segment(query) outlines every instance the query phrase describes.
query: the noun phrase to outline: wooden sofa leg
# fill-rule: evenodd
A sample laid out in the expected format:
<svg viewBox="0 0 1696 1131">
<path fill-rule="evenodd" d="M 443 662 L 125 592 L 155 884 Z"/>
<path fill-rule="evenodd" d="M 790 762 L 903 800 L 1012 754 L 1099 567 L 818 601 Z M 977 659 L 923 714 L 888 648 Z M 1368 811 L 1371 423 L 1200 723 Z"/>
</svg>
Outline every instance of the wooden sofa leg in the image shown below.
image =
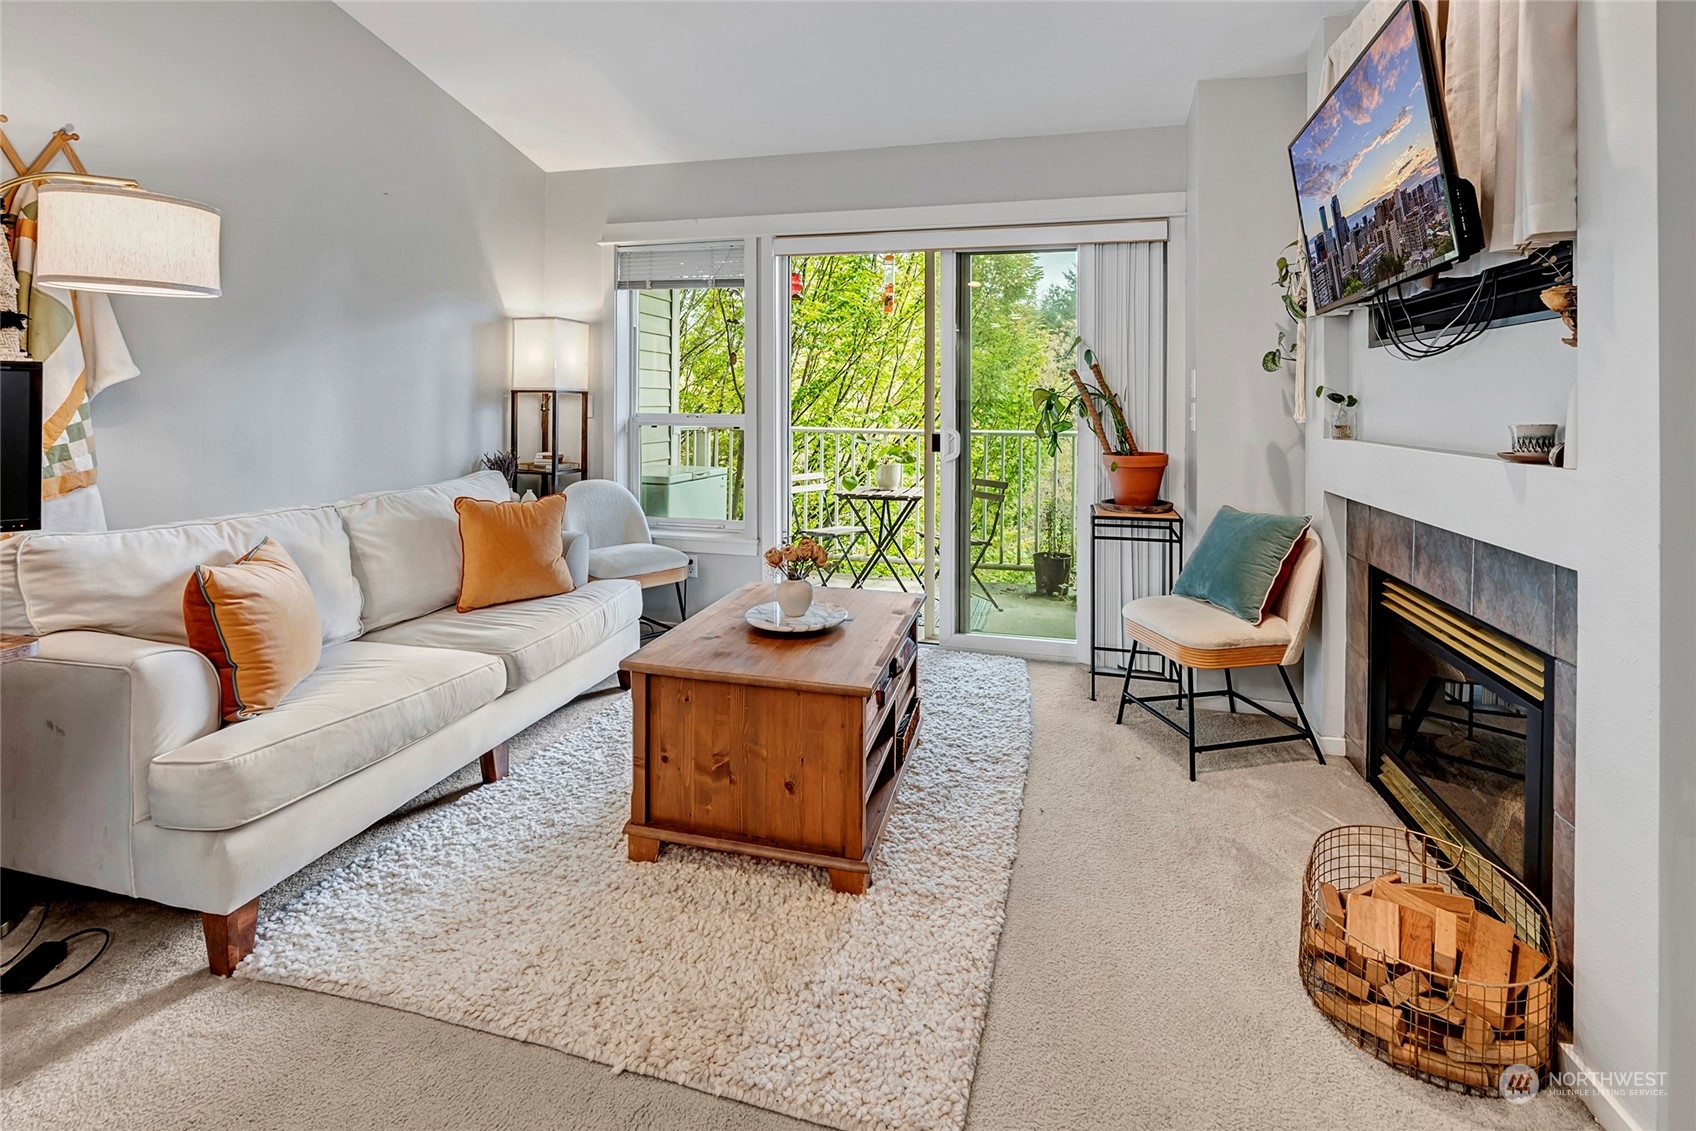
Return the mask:
<svg viewBox="0 0 1696 1131">
<path fill-rule="evenodd" d="M 627 691 L 631 689 L 633 680 L 632 673 L 627 670 L 620 669 L 617 674 L 618 685 L 623 690 Z"/>
<path fill-rule="evenodd" d="M 229 977 L 242 960 L 251 952 L 254 946 L 259 901 L 257 897 L 227 915 L 202 913 L 203 929 L 211 973 L 221 977 Z"/>
<path fill-rule="evenodd" d="M 480 766 L 483 783 L 487 784 L 495 782 L 507 776 L 509 769 L 509 742 L 503 742 L 480 756 Z"/>
</svg>

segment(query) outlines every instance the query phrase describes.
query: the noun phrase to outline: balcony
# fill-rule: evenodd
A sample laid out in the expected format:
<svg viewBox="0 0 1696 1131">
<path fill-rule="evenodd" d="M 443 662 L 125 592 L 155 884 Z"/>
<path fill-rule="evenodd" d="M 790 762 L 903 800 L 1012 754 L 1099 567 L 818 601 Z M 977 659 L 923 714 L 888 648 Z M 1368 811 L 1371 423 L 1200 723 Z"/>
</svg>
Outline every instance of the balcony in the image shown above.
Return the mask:
<svg viewBox="0 0 1696 1131">
<path fill-rule="evenodd" d="M 966 458 L 972 479 L 1007 483 L 998 518 L 993 498 L 974 498 L 971 510 L 971 554 L 978 563 L 975 573 L 987 591 L 975 589 L 971 615 L 973 631 L 1070 638 L 1075 632 L 1074 435 L 1062 435 L 1057 455 L 1050 455 L 1047 444 L 1028 430 L 990 429 L 972 432 Z M 791 429 L 791 483 L 801 485 L 791 494 L 792 530 L 857 525 L 859 520 L 838 492 L 875 482 L 877 464 L 892 459 L 909 467 L 907 482 L 919 481 L 924 432 L 914 428 L 795 427 Z M 922 563 L 923 508 L 917 508 L 902 525 L 897 542 L 910 561 Z M 868 561 L 869 544 L 863 537 L 847 548 L 848 568 L 833 578 L 833 584 L 843 584 Z M 878 588 L 897 588 L 895 575 L 880 562 L 873 566 L 864 584 Z M 1064 556 L 1053 579 L 1045 565 L 1039 593 L 1036 559 L 1039 551 Z"/>
</svg>

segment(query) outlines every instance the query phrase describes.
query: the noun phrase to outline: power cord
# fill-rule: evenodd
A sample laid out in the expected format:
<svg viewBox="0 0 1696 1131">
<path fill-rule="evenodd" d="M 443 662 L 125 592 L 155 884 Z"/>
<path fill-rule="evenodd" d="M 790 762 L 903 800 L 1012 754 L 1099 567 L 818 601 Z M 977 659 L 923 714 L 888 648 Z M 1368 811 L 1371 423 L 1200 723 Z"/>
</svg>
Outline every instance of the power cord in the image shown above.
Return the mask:
<svg viewBox="0 0 1696 1131">
<path fill-rule="evenodd" d="M 8 958 L 0 960 L 0 970 L 8 968 L 26 953 L 35 942 L 41 931 L 50 912 L 51 906 L 51 901 L 44 901 L 41 907 L 41 912 L 37 922 L 31 934 L 24 944 Z"/>
<path fill-rule="evenodd" d="M 60 939 L 43 941 L 38 947 L 34 945 L 50 913 L 51 903 L 45 902 L 38 921 L 25 945 L 0 964 L 0 994 L 7 995 L 41 992 L 62 985 L 79 976 L 95 964 L 110 945 L 112 934 L 107 928 L 93 927 L 76 931 Z M 64 963 L 75 940 L 95 934 L 101 937 L 99 949 L 78 968 L 48 984 L 38 984 L 41 979 Z"/>
<path fill-rule="evenodd" d="M 1477 339 L 1488 329 L 1495 316 L 1497 297 L 1497 280 L 1495 272 L 1484 272 L 1464 303 L 1446 325 L 1428 334 L 1423 334 L 1415 328 L 1412 315 L 1407 307 L 1402 283 L 1395 284 L 1393 309 L 1390 290 L 1380 291 L 1372 297 L 1373 311 L 1379 322 L 1386 346 L 1395 354 L 1409 360 L 1419 360 L 1437 356 Z M 1397 313 L 1406 323 L 1405 330 L 1397 325 Z M 1439 339 L 1451 332 L 1453 336 L 1444 341 Z"/>
</svg>

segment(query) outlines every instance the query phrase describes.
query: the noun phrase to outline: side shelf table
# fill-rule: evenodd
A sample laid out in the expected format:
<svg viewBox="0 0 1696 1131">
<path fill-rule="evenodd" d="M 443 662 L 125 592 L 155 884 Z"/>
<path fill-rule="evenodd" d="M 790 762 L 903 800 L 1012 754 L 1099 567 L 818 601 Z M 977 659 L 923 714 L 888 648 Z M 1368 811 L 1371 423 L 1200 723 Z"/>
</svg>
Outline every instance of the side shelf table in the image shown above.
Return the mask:
<svg viewBox="0 0 1696 1131">
<path fill-rule="evenodd" d="M 1154 513 L 1128 512 L 1098 502 L 1091 507 L 1090 548 L 1092 569 L 1088 616 L 1090 628 L 1090 700 L 1095 701 L 1097 677 L 1123 678 L 1127 667 L 1134 667 L 1140 654 L 1163 665 L 1162 671 L 1154 674 L 1164 674 L 1165 659 L 1132 641 L 1115 644 L 1102 642 L 1098 625 L 1098 607 L 1104 592 L 1123 592 L 1123 554 L 1107 551 L 1131 542 L 1159 546 L 1160 580 L 1159 593 L 1168 593 L 1183 563 L 1184 519 L 1175 509 Z M 1103 563 L 1110 560 L 1115 587 L 1109 591 L 1104 583 L 1108 574 Z M 1116 618 L 1119 612 L 1116 606 L 1112 611 Z"/>
</svg>

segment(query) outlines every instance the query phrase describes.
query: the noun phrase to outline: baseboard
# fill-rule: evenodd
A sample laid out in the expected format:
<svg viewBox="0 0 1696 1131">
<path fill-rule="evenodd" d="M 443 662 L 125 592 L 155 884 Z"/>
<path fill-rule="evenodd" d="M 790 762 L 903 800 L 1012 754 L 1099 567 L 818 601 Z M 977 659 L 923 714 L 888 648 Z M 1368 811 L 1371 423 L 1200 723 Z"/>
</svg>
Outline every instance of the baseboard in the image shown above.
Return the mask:
<svg viewBox="0 0 1696 1131">
<path fill-rule="evenodd" d="M 1648 1131 L 1619 1105 L 1616 1098 L 1607 1092 L 1599 1089 L 1593 1089 L 1579 1097 L 1599 1124 L 1608 1131 Z M 1558 1045 L 1557 1061 L 1562 1074 L 1570 1074 L 1580 1080 L 1590 1077 L 1591 1071 L 1572 1044 L 1563 1042 Z"/>
<path fill-rule="evenodd" d="M 1320 748 L 1327 758 L 1336 758 L 1341 759 L 1346 757 L 1346 747 L 1345 738 L 1338 736 L 1327 736 L 1321 735 L 1317 737 Z"/>
</svg>

